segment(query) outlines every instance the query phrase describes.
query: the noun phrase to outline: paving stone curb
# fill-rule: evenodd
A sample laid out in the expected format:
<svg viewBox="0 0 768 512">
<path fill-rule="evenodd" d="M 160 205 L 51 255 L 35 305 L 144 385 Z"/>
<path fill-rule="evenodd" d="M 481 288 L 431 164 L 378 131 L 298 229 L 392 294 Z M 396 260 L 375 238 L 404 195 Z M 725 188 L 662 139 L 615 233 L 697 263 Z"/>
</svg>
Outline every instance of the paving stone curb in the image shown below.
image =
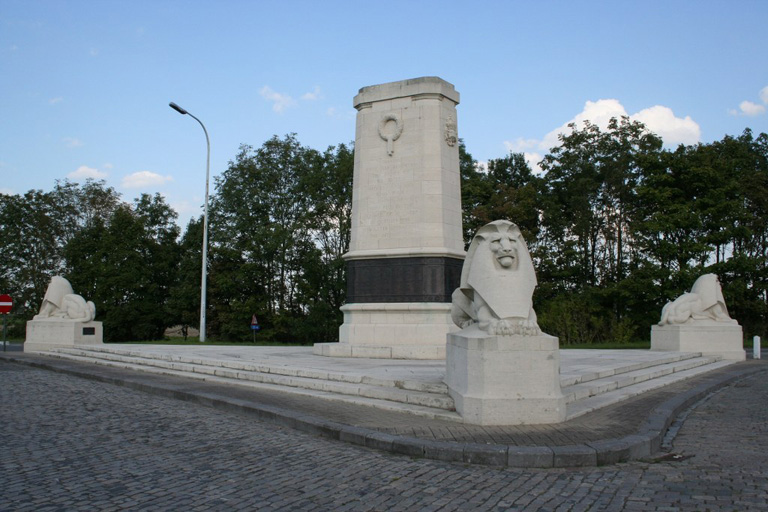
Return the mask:
<svg viewBox="0 0 768 512">
<path fill-rule="evenodd" d="M 86 363 L 71 363 L 42 356 L 27 354 L 22 356 L 0 352 L 0 360 L 21 364 L 87 379 L 121 386 L 152 394 L 196 403 L 218 409 L 249 414 L 262 421 L 292 428 L 304 432 L 383 451 L 420 458 L 504 467 L 533 468 L 557 468 L 599 466 L 650 458 L 660 451 L 665 433 L 678 415 L 714 391 L 754 374 L 768 371 L 765 367 L 737 364 L 701 377 L 693 387 L 659 404 L 648 412 L 647 418 L 635 434 L 622 437 L 566 446 L 524 446 L 428 440 L 385 433 L 371 429 L 344 424 L 292 410 L 200 390 L 190 391 L 180 384 L 153 381 L 137 374 L 119 375 L 106 367 L 91 366 Z"/>
</svg>

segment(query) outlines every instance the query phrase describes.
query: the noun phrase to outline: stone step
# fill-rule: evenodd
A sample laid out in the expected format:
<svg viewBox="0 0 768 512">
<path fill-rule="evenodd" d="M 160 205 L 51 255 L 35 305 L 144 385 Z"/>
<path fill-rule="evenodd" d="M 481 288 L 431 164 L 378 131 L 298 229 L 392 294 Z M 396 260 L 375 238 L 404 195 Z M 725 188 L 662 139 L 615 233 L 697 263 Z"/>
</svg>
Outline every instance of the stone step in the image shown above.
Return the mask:
<svg viewBox="0 0 768 512">
<path fill-rule="evenodd" d="M 571 419 L 599 409 L 634 397 L 646 392 L 650 391 L 718 369 L 734 363 L 734 361 L 719 360 L 691 368 L 670 373 L 647 380 L 581 399 L 567 404 L 566 420 Z"/>
<path fill-rule="evenodd" d="M 243 369 L 239 369 L 209 364 L 185 363 L 145 357 L 136 357 L 108 351 L 95 351 L 88 349 L 67 349 L 58 350 L 50 354 L 60 357 L 122 367 L 136 370 L 208 380 L 225 379 L 235 384 L 264 384 L 282 388 L 299 389 L 369 399 L 382 400 L 448 411 L 455 411 L 453 400 L 447 395 L 399 388 L 392 381 L 381 384 L 368 382 L 354 382 L 326 379 L 319 375 L 309 377 L 270 373 L 248 369 L 249 365 L 243 365 Z"/>
<path fill-rule="evenodd" d="M 381 379 L 364 375 L 257 362 L 143 352 L 126 347 L 99 347 L 91 347 L 58 349 L 52 356 L 146 372 L 289 393 L 368 406 L 388 410 L 405 412 L 423 417 L 461 422 L 445 385 L 438 382 Z M 603 407 L 614 404 L 641 394 L 733 363 L 689 353 L 671 353 L 651 362 L 646 361 L 625 364 L 606 370 L 595 369 L 599 364 L 599 357 L 586 366 L 581 375 L 565 375 L 561 377 L 561 386 L 567 402 L 567 419 L 574 418 Z"/>
<path fill-rule="evenodd" d="M 720 360 L 716 357 L 693 356 L 685 358 L 672 362 L 661 362 L 655 365 L 644 365 L 639 369 L 621 372 L 597 379 L 589 380 L 564 387 L 561 381 L 561 389 L 566 398 L 566 403 L 570 403 L 590 397 L 607 393 L 626 387 L 631 386 L 668 375 L 711 364 Z"/>
<path fill-rule="evenodd" d="M 389 380 L 354 374 L 338 372 L 333 372 L 292 366 L 259 364 L 253 362 L 188 356 L 152 353 L 122 347 L 94 346 L 92 347 L 79 347 L 73 350 L 83 350 L 96 357 L 109 357 L 105 355 L 99 356 L 95 354 L 111 354 L 135 358 L 152 362 L 162 361 L 200 366 L 252 371 L 269 374 L 325 380 L 390 387 L 406 390 L 440 394 L 447 394 L 447 386 L 441 382 L 428 382 L 413 380 Z"/>
<path fill-rule="evenodd" d="M 636 371 L 664 364 L 675 363 L 700 357 L 701 353 L 679 353 L 675 352 L 666 354 L 660 359 L 656 359 L 652 361 L 642 361 L 629 364 L 614 368 L 602 368 L 591 371 L 577 371 L 571 370 L 571 374 L 561 374 L 561 387 L 564 388 L 578 384 L 607 378 L 617 375 Z M 592 362 L 590 369 L 600 365 L 598 363 Z M 595 352 L 599 359 L 599 351 L 589 351 Z"/>
</svg>

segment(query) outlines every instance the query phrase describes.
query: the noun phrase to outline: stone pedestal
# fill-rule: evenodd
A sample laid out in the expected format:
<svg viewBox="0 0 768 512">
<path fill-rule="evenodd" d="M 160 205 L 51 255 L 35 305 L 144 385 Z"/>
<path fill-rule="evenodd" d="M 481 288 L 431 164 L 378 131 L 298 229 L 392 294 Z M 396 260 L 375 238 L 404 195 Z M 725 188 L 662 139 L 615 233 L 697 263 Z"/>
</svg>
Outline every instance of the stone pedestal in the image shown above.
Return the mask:
<svg viewBox="0 0 768 512">
<path fill-rule="evenodd" d="M 446 333 L 456 330 L 450 318 L 451 295 L 459 283 L 464 259 L 456 107 L 460 97 L 451 84 L 437 77 L 424 77 L 362 88 L 353 101 L 357 112 L 350 247 L 344 258 L 347 263 L 347 299 L 338 347 L 318 343 L 315 354 L 353 357 L 398 357 L 443 358 Z"/>
<path fill-rule="evenodd" d="M 564 421 L 566 416 L 566 403 L 560 387 L 560 363 L 558 338 L 544 334 L 539 336 L 490 336 L 474 326 L 448 336 L 446 359 L 446 383 L 457 410 L 466 423 L 481 425 L 513 425 L 558 423 Z"/>
<path fill-rule="evenodd" d="M 340 343 L 314 344 L 314 354 L 336 357 L 352 357 L 406 359 L 445 359 L 446 349 L 445 337 L 447 332 L 457 329 L 451 320 L 449 303 L 382 303 L 380 304 L 347 304 L 341 308 L 344 314 L 344 322 L 340 329 Z"/>
<path fill-rule="evenodd" d="M 103 345 L 103 331 L 102 322 L 94 321 L 84 323 L 70 320 L 57 320 L 47 319 L 27 321 L 26 338 L 23 347 L 24 352 L 43 352 L 58 348 L 70 348 L 80 345 Z"/>
<path fill-rule="evenodd" d="M 741 326 L 736 323 L 732 323 L 708 320 L 699 320 L 688 324 L 656 325 L 652 326 L 651 337 L 651 351 L 697 352 L 709 356 L 719 356 L 727 360 L 742 361 L 746 359 L 746 353 L 743 347 L 743 335 Z"/>
</svg>

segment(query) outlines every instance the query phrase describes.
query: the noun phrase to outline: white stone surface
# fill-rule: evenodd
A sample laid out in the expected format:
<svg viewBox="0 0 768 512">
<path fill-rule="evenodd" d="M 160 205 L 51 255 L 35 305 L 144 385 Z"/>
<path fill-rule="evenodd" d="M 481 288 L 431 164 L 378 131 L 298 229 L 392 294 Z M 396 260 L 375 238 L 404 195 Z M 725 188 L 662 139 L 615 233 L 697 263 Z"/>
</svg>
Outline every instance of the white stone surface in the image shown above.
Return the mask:
<svg viewBox="0 0 768 512">
<path fill-rule="evenodd" d="M 344 256 L 345 260 L 416 257 L 441 257 L 464 258 L 456 106 L 459 102 L 459 95 L 451 84 L 437 77 L 424 77 L 361 88 L 353 103 L 357 111 L 350 248 Z M 356 303 L 343 306 L 344 322 L 340 329 L 340 341 L 336 346 L 318 344 L 315 354 L 342 357 L 408 358 L 429 359 L 445 357 L 445 335 L 454 330 L 450 317 L 450 304 L 417 303 L 399 304 L 377 303 Z"/>
<path fill-rule="evenodd" d="M 537 336 L 502 336 L 488 335 L 476 325 L 449 335 L 446 354 L 446 383 L 457 410 L 466 423 L 484 425 L 545 424 L 563 422 L 566 417 L 566 402 L 560 386 L 560 364 L 558 338 L 544 334 Z"/>
<path fill-rule="evenodd" d="M 323 399 L 340 401 L 460 422 L 465 421 L 451 409 L 455 406 L 444 383 L 446 361 L 426 360 L 341 359 L 314 355 L 310 347 L 266 347 L 118 344 L 109 344 L 98 346 L 79 346 L 46 353 L 53 356 L 135 370 L 252 387 L 258 389 L 274 389 Z M 643 350 L 567 350 L 561 350 L 561 386 L 567 402 L 567 419 L 632 397 L 638 394 L 733 363 L 729 361 L 712 362 L 716 357 L 705 361 L 698 354 L 662 352 Z"/>
<path fill-rule="evenodd" d="M 26 331 L 26 338 L 23 348 L 24 352 L 42 352 L 58 348 L 72 347 L 76 345 L 99 345 L 103 343 L 103 330 L 102 323 L 94 321 L 95 313 L 95 306 L 93 302 L 87 301 L 80 296 L 73 293 L 72 287 L 68 280 L 60 276 L 54 276 L 50 281 L 39 312 L 32 320 L 27 322 Z"/>
<path fill-rule="evenodd" d="M 351 241 L 346 259 L 381 258 L 412 255 L 464 257 L 463 249 L 458 146 L 456 142 L 456 107 L 460 97 L 452 85 L 437 77 L 423 77 L 415 79 L 364 87 L 354 99 L 354 106 L 358 110 L 356 126 Z"/>
<path fill-rule="evenodd" d="M 703 321 L 712 321 L 724 324 L 734 324 L 738 323 L 729 316 L 719 280 L 717 274 L 706 274 L 699 277 L 694 284 L 690 292 L 684 294 L 664 306 L 659 325 L 671 325 L 695 323 Z"/>
<path fill-rule="evenodd" d="M 699 352 L 704 355 L 717 355 L 727 360 L 741 361 L 746 359 L 746 352 L 743 347 L 743 335 L 741 326 L 735 323 L 731 323 L 711 320 L 703 320 L 685 324 L 663 325 L 653 325 L 651 332 L 651 351 Z"/>
<path fill-rule="evenodd" d="M 344 314 L 344 322 L 340 329 L 340 343 L 327 343 L 315 344 L 314 354 L 335 357 L 354 357 L 412 359 L 445 359 L 445 335 L 457 330 L 450 318 L 450 303 L 377 303 L 375 304 L 348 304 L 340 308 Z"/>
<path fill-rule="evenodd" d="M 451 314 L 456 325 L 463 328 L 476 324 L 480 330 L 492 335 L 529 335 L 536 336 L 541 334 L 532 305 L 532 297 L 537 281 L 531 258 L 519 228 L 513 222 L 498 219 L 480 228 L 474 236 L 462 269 L 460 288 L 453 293 Z"/>
<path fill-rule="evenodd" d="M 696 352 L 703 354 L 719 356 L 727 360 L 741 361 L 746 359 L 746 352 L 743 347 L 743 335 L 741 326 L 729 316 L 717 274 L 705 274 L 698 278 L 690 291 L 664 306 L 659 324 L 652 326 L 651 337 L 651 350 L 658 351 Z"/>
<path fill-rule="evenodd" d="M 94 303 L 90 301 L 86 301 L 82 296 L 75 294 L 68 280 L 60 276 L 54 276 L 48 285 L 47 290 L 41 305 L 40 311 L 34 318 L 34 320 L 71 320 L 81 322 L 89 322 L 94 320 L 96 311 Z"/>
<path fill-rule="evenodd" d="M 26 327 L 26 339 L 23 346 L 24 352 L 43 352 L 58 348 L 72 347 L 82 345 L 103 345 L 103 329 L 102 322 L 95 321 L 81 322 L 69 320 L 44 319 L 28 321 Z M 91 329 L 95 334 L 83 334 Z"/>
</svg>

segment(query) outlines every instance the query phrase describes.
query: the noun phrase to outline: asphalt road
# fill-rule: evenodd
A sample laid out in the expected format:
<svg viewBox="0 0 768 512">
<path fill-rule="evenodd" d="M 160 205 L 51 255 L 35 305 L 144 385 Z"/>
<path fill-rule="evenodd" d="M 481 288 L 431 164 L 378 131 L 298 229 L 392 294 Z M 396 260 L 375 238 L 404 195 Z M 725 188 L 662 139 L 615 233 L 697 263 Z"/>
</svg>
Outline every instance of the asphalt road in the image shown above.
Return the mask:
<svg viewBox="0 0 768 512">
<path fill-rule="evenodd" d="M 533 470 L 479 466 L 417 459 L 383 453 L 262 423 L 251 417 L 39 369 L 0 361 L 0 511 L 91 510 L 238 510 L 386 511 L 407 510 L 768 510 L 768 380 L 765 373 L 741 381 L 712 395 L 686 415 L 666 459 L 594 468 Z"/>
</svg>

